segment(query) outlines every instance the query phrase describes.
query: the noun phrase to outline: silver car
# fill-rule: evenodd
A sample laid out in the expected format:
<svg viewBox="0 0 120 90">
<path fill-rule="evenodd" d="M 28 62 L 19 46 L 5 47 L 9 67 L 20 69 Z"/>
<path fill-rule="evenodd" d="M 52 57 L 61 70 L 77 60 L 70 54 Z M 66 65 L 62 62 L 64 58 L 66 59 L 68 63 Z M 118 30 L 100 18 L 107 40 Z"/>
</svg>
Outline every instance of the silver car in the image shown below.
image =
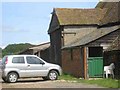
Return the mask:
<svg viewBox="0 0 120 90">
<path fill-rule="evenodd" d="M 48 63 L 40 58 L 34 55 L 7 55 L 9 56 L 4 56 L 2 60 L 2 79 L 6 82 L 15 82 L 20 78 L 35 77 L 41 77 L 46 80 L 47 79 L 51 80 L 55 80 L 59 77 L 57 76 L 62 74 L 62 70 L 60 66 L 55 64 L 52 64 Z"/>
</svg>

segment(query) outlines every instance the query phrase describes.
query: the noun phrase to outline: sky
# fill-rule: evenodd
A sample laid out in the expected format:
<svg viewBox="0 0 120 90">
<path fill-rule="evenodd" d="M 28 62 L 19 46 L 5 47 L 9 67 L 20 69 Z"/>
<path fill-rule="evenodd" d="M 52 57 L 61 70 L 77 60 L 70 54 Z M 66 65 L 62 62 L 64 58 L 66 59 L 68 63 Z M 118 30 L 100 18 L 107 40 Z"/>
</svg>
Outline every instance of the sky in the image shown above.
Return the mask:
<svg viewBox="0 0 120 90">
<path fill-rule="evenodd" d="M 5 47 L 10 44 L 27 43 L 35 44 L 37 45 L 42 43 L 49 42 L 49 36 L 47 32 L 48 30 L 51 18 L 51 14 L 53 10 L 53 8 L 93 8 L 97 5 L 98 1 L 99 0 L 94 0 L 94 2 L 4 2 L 0 3 L 0 11 L 2 11 L 2 15 L 0 15 L 0 17 L 2 20 L 0 23 L 0 28 L 1 32 L 0 35 L 0 39 L 3 39 L 1 40 L 0 41 L 0 47 L 4 48 Z"/>
</svg>

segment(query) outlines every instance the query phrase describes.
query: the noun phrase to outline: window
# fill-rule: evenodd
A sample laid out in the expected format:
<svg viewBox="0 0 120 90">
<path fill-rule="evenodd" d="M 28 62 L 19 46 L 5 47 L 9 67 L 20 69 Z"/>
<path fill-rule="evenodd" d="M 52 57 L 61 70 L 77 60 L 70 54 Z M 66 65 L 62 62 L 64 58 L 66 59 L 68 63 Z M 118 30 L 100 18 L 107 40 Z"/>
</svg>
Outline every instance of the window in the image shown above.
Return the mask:
<svg viewBox="0 0 120 90">
<path fill-rule="evenodd" d="M 25 57 L 13 57 L 12 62 L 13 63 L 25 63 L 24 58 Z"/>
<path fill-rule="evenodd" d="M 89 47 L 89 57 L 102 57 L 103 55 L 103 47 Z"/>
<path fill-rule="evenodd" d="M 2 60 L 2 64 L 6 64 L 5 63 L 8 59 L 7 55 L 6 58 L 5 56 Z"/>
<path fill-rule="evenodd" d="M 28 65 L 29 64 L 43 64 L 45 62 L 43 62 L 39 59 L 36 57 L 26 57 Z"/>
</svg>

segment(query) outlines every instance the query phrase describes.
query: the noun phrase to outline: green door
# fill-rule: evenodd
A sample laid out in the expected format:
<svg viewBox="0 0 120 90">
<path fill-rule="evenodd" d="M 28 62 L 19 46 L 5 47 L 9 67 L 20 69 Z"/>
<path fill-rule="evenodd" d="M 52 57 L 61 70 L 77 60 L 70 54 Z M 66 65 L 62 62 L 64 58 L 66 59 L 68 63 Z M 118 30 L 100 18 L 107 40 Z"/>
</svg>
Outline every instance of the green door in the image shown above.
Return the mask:
<svg viewBox="0 0 120 90">
<path fill-rule="evenodd" d="M 103 57 L 91 57 L 89 58 L 88 59 L 88 71 L 89 77 L 102 77 L 103 75 Z"/>
</svg>

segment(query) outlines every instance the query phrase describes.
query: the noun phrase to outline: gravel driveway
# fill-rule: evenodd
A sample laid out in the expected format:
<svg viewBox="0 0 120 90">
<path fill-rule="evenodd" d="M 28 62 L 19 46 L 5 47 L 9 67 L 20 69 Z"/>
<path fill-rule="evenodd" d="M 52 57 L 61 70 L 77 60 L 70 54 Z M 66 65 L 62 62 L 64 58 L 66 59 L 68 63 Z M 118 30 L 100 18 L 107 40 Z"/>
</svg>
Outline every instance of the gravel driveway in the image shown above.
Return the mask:
<svg viewBox="0 0 120 90">
<path fill-rule="evenodd" d="M 92 85 L 80 83 L 74 82 L 70 82 L 63 80 L 49 81 L 44 81 L 40 78 L 30 78 L 28 79 L 22 79 L 20 80 L 16 83 L 4 83 L 2 80 L 2 88 L 104 88 L 99 86 L 95 85 Z"/>
</svg>

